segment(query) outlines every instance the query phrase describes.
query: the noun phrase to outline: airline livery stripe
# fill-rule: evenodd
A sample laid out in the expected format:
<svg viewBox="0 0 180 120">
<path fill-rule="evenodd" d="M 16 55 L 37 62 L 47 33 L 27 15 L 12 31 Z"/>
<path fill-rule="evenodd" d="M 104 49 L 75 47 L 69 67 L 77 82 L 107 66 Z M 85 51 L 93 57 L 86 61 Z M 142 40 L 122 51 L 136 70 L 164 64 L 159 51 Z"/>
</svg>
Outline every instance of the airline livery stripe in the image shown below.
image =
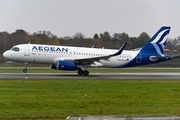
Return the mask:
<svg viewBox="0 0 180 120">
<path fill-rule="evenodd" d="M 158 36 L 150 43 L 157 43 L 160 39 L 163 34 L 170 29 L 165 29 L 167 30 L 164 30 L 158 34 Z"/>
</svg>

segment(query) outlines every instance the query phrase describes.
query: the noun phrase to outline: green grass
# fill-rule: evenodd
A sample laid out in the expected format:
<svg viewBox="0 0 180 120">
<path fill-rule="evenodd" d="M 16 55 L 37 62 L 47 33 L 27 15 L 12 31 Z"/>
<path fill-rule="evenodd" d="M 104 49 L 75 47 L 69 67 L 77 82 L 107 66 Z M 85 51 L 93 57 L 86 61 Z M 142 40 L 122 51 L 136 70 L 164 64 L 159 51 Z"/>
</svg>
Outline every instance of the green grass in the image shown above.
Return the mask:
<svg viewBox="0 0 180 120">
<path fill-rule="evenodd" d="M 27 119 L 44 118 L 48 119 L 53 118 L 65 118 L 70 115 L 171 115 L 180 114 L 180 81 L 168 80 L 170 81 L 142 80 L 0 80 L 0 119 Z"/>
</svg>

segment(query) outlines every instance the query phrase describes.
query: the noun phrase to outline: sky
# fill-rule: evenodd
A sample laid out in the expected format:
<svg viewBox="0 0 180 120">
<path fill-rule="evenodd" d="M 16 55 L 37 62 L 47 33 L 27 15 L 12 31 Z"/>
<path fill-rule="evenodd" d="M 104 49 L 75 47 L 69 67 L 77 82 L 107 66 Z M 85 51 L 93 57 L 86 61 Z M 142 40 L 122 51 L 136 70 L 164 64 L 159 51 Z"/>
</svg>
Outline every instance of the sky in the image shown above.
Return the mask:
<svg viewBox="0 0 180 120">
<path fill-rule="evenodd" d="M 142 32 L 146 32 L 151 38 L 162 26 L 170 26 L 171 30 L 168 38 L 176 38 L 180 36 L 180 0 L 0 0 L 0 32 L 6 31 L 10 33 L 14 32 L 18 29 L 22 29 L 31 34 L 35 32 L 42 31 L 49 31 L 55 35 L 59 37 L 72 36 L 79 32 L 80 32 L 86 37 L 93 38 L 94 34 L 98 34 L 103 33 L 106 31 L 112 35 L 115 33 L 121 33 L 125 32 L 131 37 L 138 37 Z"/>
</svg>

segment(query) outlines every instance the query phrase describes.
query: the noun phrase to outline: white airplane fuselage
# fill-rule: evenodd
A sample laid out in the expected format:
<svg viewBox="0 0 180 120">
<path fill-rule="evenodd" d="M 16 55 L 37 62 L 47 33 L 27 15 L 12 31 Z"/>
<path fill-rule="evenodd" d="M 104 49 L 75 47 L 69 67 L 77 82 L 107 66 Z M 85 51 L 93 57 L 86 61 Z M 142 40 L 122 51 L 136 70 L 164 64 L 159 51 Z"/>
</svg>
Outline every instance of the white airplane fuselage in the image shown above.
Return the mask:
<svg viewBox="0 0 180 120">
<path fill-rule="evenodd" d="M 89 48 L 76 47 L 62 46 L 49 45 L 31 44 L 20 44 L 22 45 L 17 45 L 13 47 L 15 48 L 19 48 L 19 51 L 17 51 L 9 50 L 4 53 L 5 58 L 9 59 L 7 60 L 18 61 L 26 62 L 37 63 L 56 64 L 57 61 L 60 60 L 74 60 L 80 58 L 90 58 L 95 57 L 106 56 L 114 53 L 118 51 L 118 50 L 107 49 Z M 96 62 L 93 62 L 95 63 L 87 66 L 88 67 L 109 67 L 111 68 L 123 65 L 124 64 L 129 61 L 130 61 L 136 57 L 139 52 L 139 50 L 137 51 L 130 51 L 124 50 L 121 54 L 110 58 L 107 60 L 100 60 Z M 141 61 L 136 61 L 139 62 Z"/>
</svg>

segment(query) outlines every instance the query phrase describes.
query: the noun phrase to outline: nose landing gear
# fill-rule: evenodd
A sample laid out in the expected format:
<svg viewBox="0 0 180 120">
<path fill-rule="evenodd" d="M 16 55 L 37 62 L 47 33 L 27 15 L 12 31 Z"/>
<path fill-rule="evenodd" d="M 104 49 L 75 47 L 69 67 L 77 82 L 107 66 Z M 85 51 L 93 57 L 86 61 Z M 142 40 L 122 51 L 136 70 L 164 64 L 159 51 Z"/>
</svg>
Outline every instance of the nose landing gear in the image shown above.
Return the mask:
<svg viewBox="0 0 180 120">
<path fill-rule="evenodd" d="M 25 65 L 25 69 L 23 69 L 23 72 L 26 73 L 27 72 L 27 68 L 28 64 L 26 61 Z"/>
</svg>

